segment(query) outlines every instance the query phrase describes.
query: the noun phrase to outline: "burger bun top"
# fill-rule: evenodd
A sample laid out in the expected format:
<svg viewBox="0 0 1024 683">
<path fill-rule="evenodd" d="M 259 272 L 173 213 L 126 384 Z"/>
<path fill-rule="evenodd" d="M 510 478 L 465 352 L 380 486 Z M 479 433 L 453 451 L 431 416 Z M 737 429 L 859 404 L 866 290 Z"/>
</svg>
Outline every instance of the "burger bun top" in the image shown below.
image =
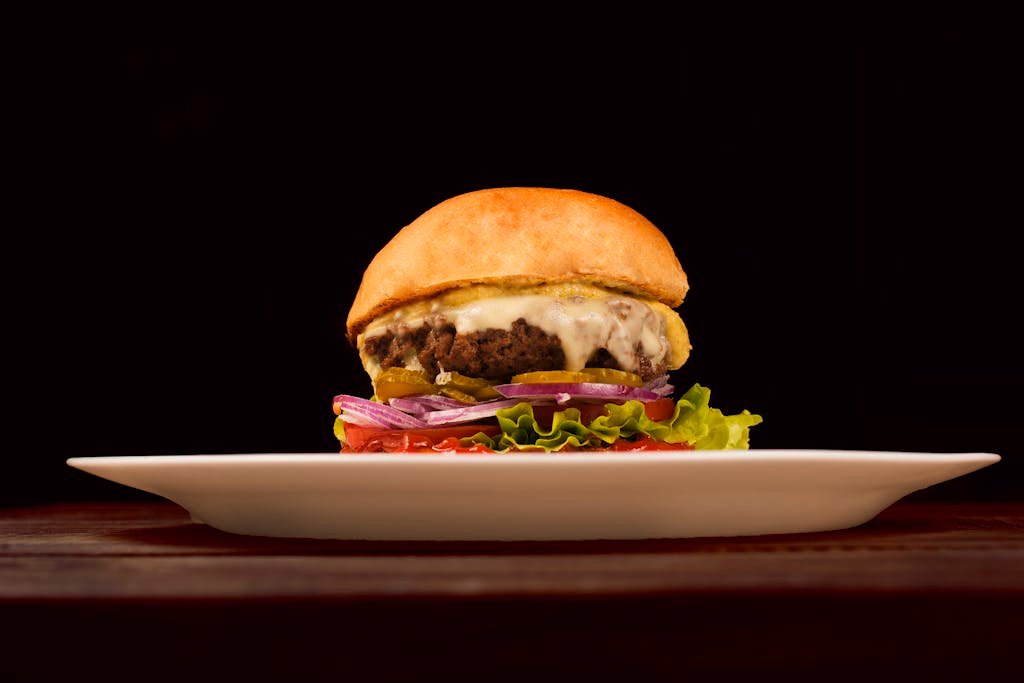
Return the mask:
<svg viewBox="0 0 1024 683">
<path fill-rule="evenodd" d="M 606 197 L 573 190 L 541 188 L 497 188 L 462 194 L 434 206 L 400 231 L 374 258 L 365 272 L 347 320 L 348 335 L 353 340 L 374 319 L 404 305 L 463 285 L 484 284 L 512 287 L 565 282 L 582 282 L 659 301 L 673 308 L 681 303 L 688 289 L 687 278 L 667 238 L 653 224 L 633 209 Z"/>
</svg>

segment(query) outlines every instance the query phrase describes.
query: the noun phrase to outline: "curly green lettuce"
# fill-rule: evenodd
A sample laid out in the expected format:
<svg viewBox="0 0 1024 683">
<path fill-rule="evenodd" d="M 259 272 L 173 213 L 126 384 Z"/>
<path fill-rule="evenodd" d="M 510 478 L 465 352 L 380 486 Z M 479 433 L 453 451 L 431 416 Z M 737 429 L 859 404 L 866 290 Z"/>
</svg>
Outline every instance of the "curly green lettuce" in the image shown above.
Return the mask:
<svg viewBox="0 0 1024 683">
<path fill-rule="evenodd" d="M 620 404 L 606 404 L 607 415 L 598 416 L 588 425 L 582 425 L 579 409 L 571 408 L 554 413 L 551 426 L 545 430 L 536 422 L 531 405 L 524 402 L 496 412 L 502 432 L 500 436 L 490 437 L 480 433 L 463 441 L 464 445 L 482 443 L 496 451 L 558 451 L 568 447 L 599 447 L 611 444 L 620 439 L 632 440 L 644 436 L 674 444 L 683 444 L 696 449 L 747 449 L 749 445 L 749 428 L 763 422 L 761 417 L 746 410 L 734 415 L 724 415 L 721 410 L 709 407 L 710 390 L 696 383 L 677 403 L 672 418 L 656 422 L 645 415 L 643 402 L 633 400 Z"/>
</svg>

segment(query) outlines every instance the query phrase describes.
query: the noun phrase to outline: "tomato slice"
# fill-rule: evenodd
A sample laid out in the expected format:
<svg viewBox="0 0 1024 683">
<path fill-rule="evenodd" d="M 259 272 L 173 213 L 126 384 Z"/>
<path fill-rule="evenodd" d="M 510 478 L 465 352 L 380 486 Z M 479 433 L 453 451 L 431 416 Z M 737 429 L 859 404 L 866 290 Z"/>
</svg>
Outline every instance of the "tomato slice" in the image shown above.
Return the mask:
<svg viewBox="0 0 1024 683">
<path fill-rule="evenodd" d="M 644 405 L 645 412 L 648 418 L 655 421 L 661 421 L 669 419 L 673 417 L 675 409 L 675 401 L 671 398 L 662 398 L 647 402 Z"/>
<path fill-rule="evenodd" d="M 632 441 L 623 439 L 619 439 L 610 446 L 610 450 L 615 451 L 637 451 L 660 450 L 692 450 L 693 446 L 685 443 L 677 444 L 673 444 L 653 439 L 650 437 L 644 436 Z"/>
<path fill-rule="evenodd" d="M 500 433 L 500 427 L 496 424 L 478 424 L 418 429 L 396 429 L 392 430 L 349 424 L 345 423 L 345 432 L 348 452 L 396 452 L 422 450 L 428 450 L 449 438 L 459 439 L 469 437 L 481 432 L 493 436 Z"/>
<path fill-rule="evenodd" d="M 492 449 L 481 443 L 475 443 L 470 446 L 463 446 L 457 437 L 449 437 L 432 446 L 432 450 L 439 452 L 452 452 L 450 451 L 465 453 L 495 453 Z"/>
</svg>

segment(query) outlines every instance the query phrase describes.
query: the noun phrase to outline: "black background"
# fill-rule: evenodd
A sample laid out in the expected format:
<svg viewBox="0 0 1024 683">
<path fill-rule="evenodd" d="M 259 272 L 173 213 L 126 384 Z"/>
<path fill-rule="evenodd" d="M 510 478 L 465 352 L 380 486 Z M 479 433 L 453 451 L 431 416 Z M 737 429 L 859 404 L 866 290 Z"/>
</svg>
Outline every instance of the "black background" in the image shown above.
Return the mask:
<svg viewBox="0 0 1024 683">
<path fill-rule="evenodd" d="M 715 404 L 729 411 L 748 408 L 766 417 L 754 433 L 754 446 L 998 452 L 1003 463 L 918 496 L 948 499 L 1024 498 L 1021 405 L 1024 376 L 1019 331 L 1019 255 L 1009 243 L 1021 224 L 1008 209 L 1010 192 L 1019 193 L 1011 48 L 1000 40 L 949 32 L 908 41 L 648 40 L 633 26 L 629 36 L 598 34 L 567 44 L 560 35 L 507 38 L 448 35 L 415 43 L 397 58 L 390 43 L 368 49 L 299 35 L 252 42 L 157 39 L 63 56 L 31 113 L 36 165 L 25 174 L 47 186 L 30 237 L 41 264 L 14 294 L 21 350 L 9 358 L 10 374 L 28 377 L 17 392 L 2 503 L 142 495 L 69 469 L 66 457 L 131 454 L 332 451 L 330 397 L 337 393 L 369 394 L 370 385 L 343 334 L 345 316 L 366 264 L 391 235 L 433 204 L 466 190 L 511 185 L 570 187 L 612 196 L 648 216 L 673 242 L 693 287 L 681 309 L 696 348 L 675 382 L 709 384 Z M 582 249 L 567 233 L 565 249 Z"/>
</svg>

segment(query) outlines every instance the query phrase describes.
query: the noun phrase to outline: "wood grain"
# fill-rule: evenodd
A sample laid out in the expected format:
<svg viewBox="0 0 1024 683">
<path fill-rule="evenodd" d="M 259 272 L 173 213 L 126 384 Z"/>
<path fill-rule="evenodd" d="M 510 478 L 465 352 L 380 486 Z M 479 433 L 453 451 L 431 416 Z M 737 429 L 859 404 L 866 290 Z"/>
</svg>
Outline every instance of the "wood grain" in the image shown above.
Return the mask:
<svg viewBox="0 0 1024 683">
<path fill-rule="evenodd" d="M 154 504 L 70 504 L 0 512 L 0 646 L 13 680 L 43 680 L 80 672 L 85 661 L 101 666 L 107 680 L 130 679 L 143 669 L 154 680 L 181 680 L 199 667 L 216 676 L 301 675 L 310 680 L 340 680 L 354 674 L 379 680 L 428 680 L 444 673 L 502 680 L 552 670 L 571 676 L 616 675 L 630 680 L 777 673 L 793 678 L 845 680 L 886 672 L 936 678 L 1021 671 L 1024 625 L 1024 505 L 896 505 L 866 526 L 839 532 L 742 538 L 596 542 L 462 543 L 339 542 L 235 536 L 193 523 L 176 505 Z M 116 651 L 116 667 L 97 652 Z M 58 643 L 62 657 L 48 656 Z"/>
</svg>

